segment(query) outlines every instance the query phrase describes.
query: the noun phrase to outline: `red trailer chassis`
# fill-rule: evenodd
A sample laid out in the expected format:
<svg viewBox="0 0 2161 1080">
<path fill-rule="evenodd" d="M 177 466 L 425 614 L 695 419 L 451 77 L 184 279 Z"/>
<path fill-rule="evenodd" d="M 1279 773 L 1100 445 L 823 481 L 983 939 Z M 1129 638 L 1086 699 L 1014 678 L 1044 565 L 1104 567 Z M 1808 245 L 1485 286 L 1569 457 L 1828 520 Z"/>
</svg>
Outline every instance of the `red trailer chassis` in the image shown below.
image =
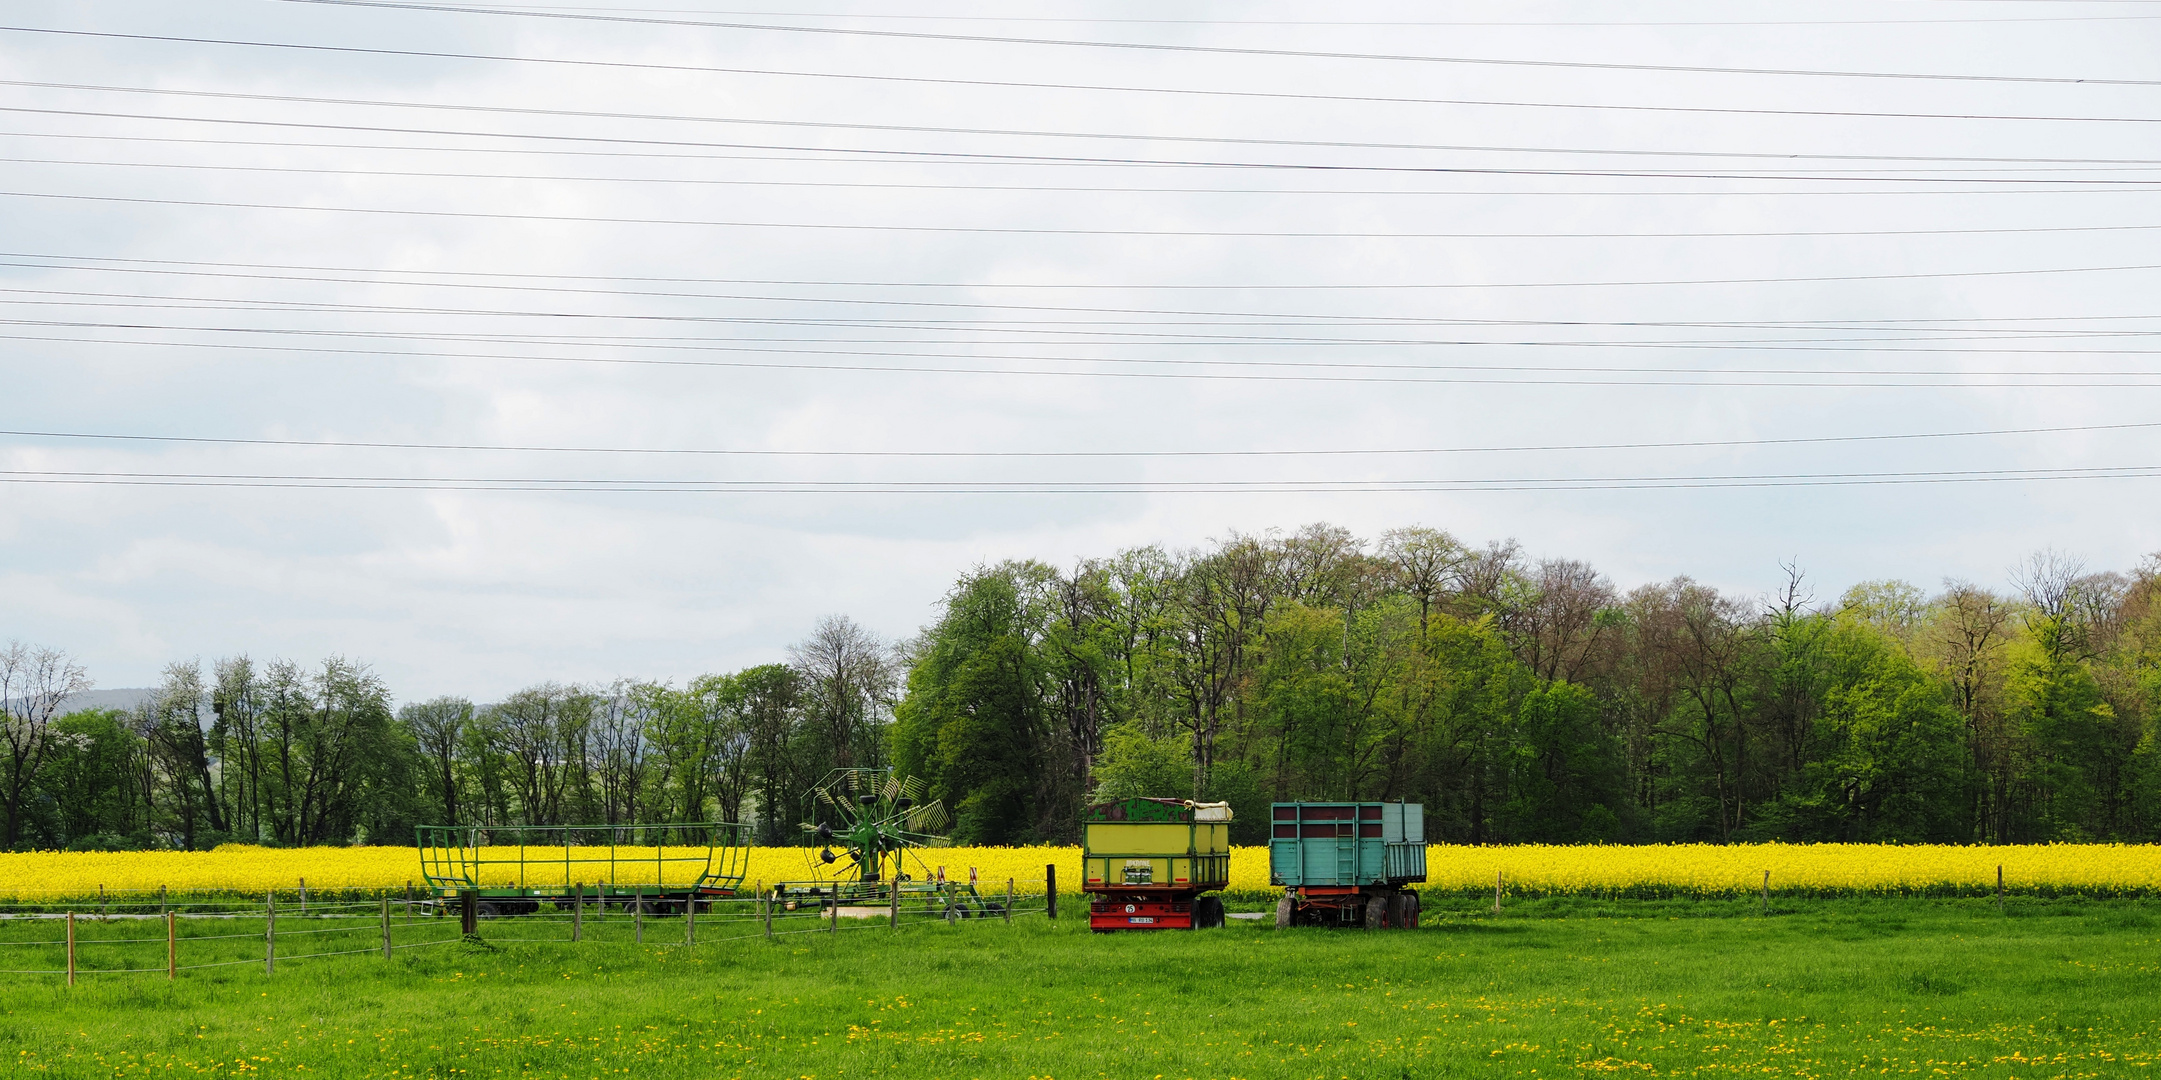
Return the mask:
<svg viewBox="0 0 2161 1080">
<path fill-rule="evenodd" d="M 1090 929 L 1097 932 L 1132 930 L 1187 929 L 1220 927 L 1225 919 L 1220 898 L 1199 895 L 1197 890 L 1185 889 L 1138 890 L 1119 889 L 1102 891 L 1090 890 Z"/>
<path fill-rule="evenodd" d="M 1413 890 L 1383 885 L 1370 885 L 1359 887 L 1302 886 L 1289 889 L 1279 901 L 1276 914 L 1278 928 L 1299 925 L 1416 929 L 1419 923 L 1420 905 L 1418 894 Z"/>
</svg>

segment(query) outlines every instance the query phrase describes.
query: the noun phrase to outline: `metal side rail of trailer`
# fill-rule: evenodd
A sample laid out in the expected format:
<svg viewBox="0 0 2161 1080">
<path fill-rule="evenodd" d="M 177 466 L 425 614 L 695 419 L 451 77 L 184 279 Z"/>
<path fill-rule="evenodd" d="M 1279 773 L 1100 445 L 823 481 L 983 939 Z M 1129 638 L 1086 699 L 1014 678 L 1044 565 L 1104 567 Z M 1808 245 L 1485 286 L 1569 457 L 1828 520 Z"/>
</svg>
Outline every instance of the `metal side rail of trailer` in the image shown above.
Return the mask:
<svg viewBox="0 0 2161 1080">
<path fill-rule="evenodd" d="M 546 906 L 565 912 L 580 906 L 666 915 L 708 910 L 713 901 L 740 897 L 750 846 L 750 829 L 734 823 L 708 822 L 602 826 L 421 826 L 417 831 L 423 878 L 437 910 L 448 911 L 473 895 L 480 918 L 538 914 Z"/>
</svg>

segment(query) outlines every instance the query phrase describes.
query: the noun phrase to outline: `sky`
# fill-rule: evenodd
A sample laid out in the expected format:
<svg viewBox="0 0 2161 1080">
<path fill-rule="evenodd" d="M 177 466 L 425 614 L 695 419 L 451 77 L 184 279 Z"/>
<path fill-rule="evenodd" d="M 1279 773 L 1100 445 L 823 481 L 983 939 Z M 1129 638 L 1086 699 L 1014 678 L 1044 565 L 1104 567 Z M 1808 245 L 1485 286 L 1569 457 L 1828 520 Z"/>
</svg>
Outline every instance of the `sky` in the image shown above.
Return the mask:
<svg viewBox="0 0 2161 1080">
<path fill-rule="evenodd" d="M 684 680 L 777 659 L 831 613 L 898 640 L 928 624 L 958 574 L 1009 557 L 1053 563 L 1331 521 L 1366 537 L 1411 524 L 1593 563 L 1623 589 L 1684 574 L 1746 596 L 1769 592 L 1797 564 L 1824 600 L 1868 578 L 2008 586 L 2014 562 L 2043 547 L 2117 570 L 2161 549 L 2161 378 L 2149 351 L 2161 311 L 2161 4 L 2134 0 L 1646 0 L 1636 3 L 888 3 L 623 0 L 611 6 L 267 0 L 14 0 L 0 38 L 0 637 L 67 650 L 105 687 L 151 685 L 173 661 L 342 655 L 371 664 L 404 700 L 454 693 L 487 700 L 536 681 Z"/>
</svg>

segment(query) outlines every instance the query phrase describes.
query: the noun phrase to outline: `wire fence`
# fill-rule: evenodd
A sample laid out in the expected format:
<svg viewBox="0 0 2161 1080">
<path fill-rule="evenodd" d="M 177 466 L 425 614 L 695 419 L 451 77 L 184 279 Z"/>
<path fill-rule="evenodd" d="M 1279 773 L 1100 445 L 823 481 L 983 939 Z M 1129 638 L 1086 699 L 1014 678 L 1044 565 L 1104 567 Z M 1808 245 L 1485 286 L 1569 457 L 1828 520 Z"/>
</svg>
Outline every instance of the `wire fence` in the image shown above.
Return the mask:
<svg viewBox="0 0 2161 1080">
<path fill-rule="evenodd" d="M 290 962 L 369 955 L 382 958 L 467 940 L 467 925 L 480 943 L 501 944 L 631 945 L 685 947 L 881 929 L 891 932 L 914 926 L 1011 921 L 1056 916 L 1055 884 L 1045 881 L 1011 881 L 956 890 L 857 901 L 782 889 L 663 902 L 660 898 L 574 895 L 527 902 L 517 913 L 479 914 L 479 903 L 410 891 L 361 898 L 348 893 L 311 896 L 305 888 L 245 898 L 234 894 L 102 890 L 98 896 L 30 898 L 0 905 L 0 976 L 59 977 L 69 985 L 97 976 L 162 976 L 174 980 L 188 972 L 259 965 L 267 976 Z"/>
</svg>

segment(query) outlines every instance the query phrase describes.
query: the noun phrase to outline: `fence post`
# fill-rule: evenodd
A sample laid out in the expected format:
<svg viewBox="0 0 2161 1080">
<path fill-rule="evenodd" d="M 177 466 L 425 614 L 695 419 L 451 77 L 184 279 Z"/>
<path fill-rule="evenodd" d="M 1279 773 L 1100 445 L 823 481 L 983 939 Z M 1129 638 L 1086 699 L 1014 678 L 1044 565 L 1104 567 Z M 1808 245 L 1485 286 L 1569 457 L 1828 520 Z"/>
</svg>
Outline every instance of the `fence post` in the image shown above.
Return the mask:
<svg viewBox="0 0 2161 1080">
<path fill-rule="evenodd" d="M 574 886 L 572 902 L 572 909 L 573 919 L 571 929 L 571 941 L 575 943 L 582 940 L 583 884 L 579 883 Z"/>
<path fill-rule="evenodd" d="M 1770 871 L 1766 870 L 1763 873 L 1762 900 L 1761 915 L 1767 916 L 1768 912 L 1768 883 L 1770 875 Z"/>
<path fill-rule="evenodd" d="M 892 929 L 897 930 L 901 903 L 901 889 L 896 870 L 896 879 L 889 883 L 890 893 L 890 907 L 889 924 Z"/>
<path fill-rule="evenodd" d="M 470 889 L 460 890 L 460 900 L 461 932 L 466 935 L 476 935 L 478 931 L 477 916 L 477 891 Z"/>
<path fill-rule="evenodd" d="M 266 891 L 266 943 L 265 966 L 266 975 L 274 974 L 275 946 L 275 916 L 274 893 Z"/>
<path fill-rule="evenodd" d="M 634 942 L 642 945 L 643 910 L 644 909 L 642 888 L 634 891 L 633 907 L 634 917 Z"/>
<path fill-rule="evenodd" d="M 2004 909 L 2003 886 L 2003 868 L 2000 863 L 1996 869 L 1996 903 L 2000 915 Z"/>
<path fill-rule="evenodd" d="M 1057 892 L 1055 864 L 1046 864 L 1046 873 L 1047 918 L 1054 921 L 1057 916 Z"/>
<path fill-rule="evenodd" d="M 107 905 L 106 886 L 100 883 L 99 891 L 98 920 L 102 922 L 107 920 Z"/>
<path fill-rule="evenodd" d="M 168 910 L 164 915 L 167 933 L 167 967 L 168 981 L 176 980 L 177 964 L 176 916 Z"/>
<path fill-rule="evenodd" d="M 697 894 L 694 888 L 691 893 L 687 895 L 685 900 L 686 930 L 685 944 L 695 946 L 695 921 L 697 905 Z"/>
<path fill-rule="evenodd" d="M 1499 915 L 1502 909 L 1502 884 L 1503 880 L 1502 871 L 1497 869 L 1493 909 L 1494 914 Z"/>
<path fill-rule="evenodd" d="M 413 906 L 413 887 L 410 878 L 405 886 L 404 905 L 404 918 L 408 923 L 412 920 Z"/>
<path fill-rule="evenodd" d="M 840 898 L 836 887 L 830 896 L 831 904 L 831 915 L 829 929 L 829 933 L 837 933 L 840 905 Z"/>
<path fill-rule="evenodd" d="M 390 900 L 387 895 L 381 898 L 381 927 L 383 956 L 387 960 L 392 958 L 392 947 L 390 904 Z"/>
<path fill-rule="evenodd" d="M 160 914 L 163 915 L 168 912 L 168 894 L 166 886 L 161 885 L 160 890 Z"/>
<path fill-rule="evenodd" d="M 1016 890 L 1014 879 L 1009 878 L 1007 900 L 1004 910 L 1005 921 L 1009 926 L 1012 920 L 1012 911 L 1015 900 Z"/>
<path fill-rule="evenodd" d="M 307 907 L 307 890 L 304 876 L 298 879 L 299 914 L 303 917 L 306 915 Z"/>
<path fill-rule="evenodd" d="M 66 984 L 71 987 L 75 985 L 76 977 L 76 924 L 75 913 L 71 911 L 66 914 Z"/>
<path fill-rule="evenodd" d="M 763 911 L 765 937 L 770 941 L 774 937 L 773 926 L 773 909 L 775 902 L 775 897 L 771 894 L 764 894 L 762 898 L 761 907 Z"/>
</svg>

